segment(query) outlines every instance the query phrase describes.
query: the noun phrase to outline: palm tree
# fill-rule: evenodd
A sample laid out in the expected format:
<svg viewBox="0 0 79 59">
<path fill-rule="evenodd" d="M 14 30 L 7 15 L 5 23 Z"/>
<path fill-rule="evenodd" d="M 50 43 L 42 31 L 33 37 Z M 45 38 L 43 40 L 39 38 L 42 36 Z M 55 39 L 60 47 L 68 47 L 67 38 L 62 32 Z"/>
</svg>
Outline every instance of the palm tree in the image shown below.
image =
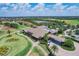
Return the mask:
<svg viewBox="0 0 79 59">
<path fill-rule="evenodd" d="M 54 55 L 57 51 L 58 53 L 58 47 L 55 45 L 53 45 L 52 48 Z"/>
</svg>

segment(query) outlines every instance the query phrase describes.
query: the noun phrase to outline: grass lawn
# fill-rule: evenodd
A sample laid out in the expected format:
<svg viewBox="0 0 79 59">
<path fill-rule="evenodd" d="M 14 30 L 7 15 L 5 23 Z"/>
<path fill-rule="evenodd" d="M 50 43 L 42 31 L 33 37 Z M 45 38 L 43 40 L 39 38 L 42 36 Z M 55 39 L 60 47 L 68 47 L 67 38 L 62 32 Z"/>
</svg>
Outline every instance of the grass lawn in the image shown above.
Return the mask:
<svg viewBox="0 0 79 59">
<path fill-rule="evenodd" d="M 31 53 L 30 52 L 30 56 L 44 56 L 44 54 L 38 47 L 34 47 Z"/>
<path fill-rule="evenodd" d="M 24 29 L 29 29 L 30 27 L 23 25 L 19 25 L 19 29 L 18 27 L 19 30 Z"/>
<path fill-rule="evenodd" d="M 0 30 L 0 36 L 4 35 L 5 33 L 6 35 L 6 31 L 2 30 Z"/>
<path fill-rule="evenodd" d="M 40 44 L 40 45 L 49 55 L 49 52 L 45 45 L 44 44 Z"/>
<path fill-rule="evenodd" d="M 74 25 L 79 24 L 79 20 L 63 20 L 68 24 Z"/>
<path fill-rule="evenodd" d="M 65 42 L 61 45 L 62 48 L 69 51 L 74 51 L 75 50 L 74 41 L 70 38 L 65 38 Z"/>
<path fill-rule="evenodd" d="M 19 56 L 26 55 L 30 49 L 32 45 L 31 42 L 30 42 L 25 38 L 15 34 L 14 33 L 11 37 L 7 37 L 7 36 L 1 39 L 3 40 L 0 40 L 0 46 L 9 46 L 11 48 L 8 54 L 6 55 L 12 56 L 16 55 Z M 16 39 L 17 39 L 17 40 L 16 41 Z"/>
<path fill-rule="evenodd" d="M 29 29 L 30 27 L 23 25 L 19 25 L 19 27 L 18 28 L 14 28 L 2 25 L 2 27 L 0 27 L 0 36 L 3 36 L 5 34 L 6 35 L 8 30 L 10 30 L 11 33 L 14 32 L 25 29 Z"/>
</svg>

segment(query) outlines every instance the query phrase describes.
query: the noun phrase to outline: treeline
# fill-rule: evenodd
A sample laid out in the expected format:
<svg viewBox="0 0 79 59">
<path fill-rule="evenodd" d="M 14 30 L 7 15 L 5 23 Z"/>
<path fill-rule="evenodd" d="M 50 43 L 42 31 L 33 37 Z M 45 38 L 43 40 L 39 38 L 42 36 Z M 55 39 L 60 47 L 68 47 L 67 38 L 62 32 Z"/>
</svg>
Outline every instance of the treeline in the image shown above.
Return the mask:
<svg viewBox="0 0 79 59">
<path fill-rule="evenodd" d="M 49 16 L 45 17 L 9 17 L 11 18 L 7 17 L 9 18 L 5 17 L 7 18 L 3 17 L 5 18 L 0 18 L 0 21 L 7 21 L 5 20 L 9 21 L 13 21 L 24 20 L 41 20 L 42 21 L 55 19 L 57 20 L 61 19 L 59 20 L 76 20 L 74 19 L 79 20 L 79 17 L 77 16 L 54 16 L 56 17 L 53 16 L 49 17 L 51 16 L 47 17 Z"/>
</svg>

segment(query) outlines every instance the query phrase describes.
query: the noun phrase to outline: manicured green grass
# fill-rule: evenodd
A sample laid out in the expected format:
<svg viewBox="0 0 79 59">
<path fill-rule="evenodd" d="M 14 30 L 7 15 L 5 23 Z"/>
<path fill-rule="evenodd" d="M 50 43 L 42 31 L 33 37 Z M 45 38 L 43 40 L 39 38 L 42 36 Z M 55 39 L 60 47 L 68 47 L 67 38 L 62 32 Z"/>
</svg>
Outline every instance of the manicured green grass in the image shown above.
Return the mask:
<svg viewBox="0 0 79 59">
<path fill-rule="evenodd" d="M 5 55 L 14 56 L 14 55 L 18 56 L 22 56 L 27 54 L 30 49 L 32 45 L 31 42 L 28 41 L 28 39 L 22 36 L 22 37 L 16 34 L 12 34 L 11 36 L 6 36 L 8 35 L 7 31 L 10 30 L 10 33 L 16 32 L 21 30 L 31 28 L 29 27 L 24 25 L 20 25 L 19 23 L 18 28 L 10 28 L 10 27 L 7 29 L 5 29 L 5 26 L 0 28 L 3 30 L 0 30 L 0 45 L 3 46 L 7 46 L 11 47 L 11 48 L 10 52 Z M 17 21 L 16 23 L 18 24 Z M 3 25 L 5 24 L 0 24 Z M 8 27 L 8 26 L 7 25 L 7 27 Z"/>
<path fill-rule="evenodd" d="M 34 47 L 30 55 L 33 56 L 44 56 L 44 54 L 38 47 Z"/>
<path fill-rule="evenodd" d="M 70 38 L 66 37 L 68 38 L 66 38 L 64 43 L 62 43 L 61 47 L 66 50 L 70 51 L 74 51 L 75 50 L 74 41 Z"/>
<path fill-rule="evenodd" d="M 0 36 L 4 35 L 5 33 L 6 35 L 6 31 L 2 30 L 0 30 Z"/>
<path fill-rule="evenodd" d="M 46 49 L 46 45 L 42 44 L 39 45 L 49 54 L 49 52 L 47 48 Z"/>
<path fill-rule="evenodd" d="M 75 49 L 75 47 L 70 48 L 64 47 L 66 46 L 61 46 L 62 48 L 68 51 L 74 51 Z"/>
<path fill-rule="evenodd" d="M 22 56 L 27 54 L 27 53 L 30 49 L 32 45 L 31 42 L 28 41 L 27 38 L 25 38 L 15 34 L 14 34 L 10 37 L 3 37 L 1 41 L 0 39 L 0 45 L 6 46 L 4 45 L 9 46 L 11 47 L 11 51 L 6 55 L 12 56 L 17 55 L 18 56 Z M 15 41 L 11 42 L 13 41 L 7 42 L 8 38 L 9 40 L 11 38 L 16 38 L 20 40 Z"/>
<path fill-rule="evenodd" d="M 63 20 L 68 24 L 74 25 L 79 24 L 79 20 Z"/>
<path fill-rule="evenodd" d="M 19 30 L 24 29 L 29 29 L 30 27 L 23 25 L 19 25 L 19 29 L 18 27 Z"/>
<path fill-rule="evenodd" d="M 11 33 L 15 32 L 25 29 L 29 29 L 30 27 L 23 25 L 19 25 L 19 27 L 17 28 L 12 28 L 10 29 L 11 28 L 7 29 L 0 29 L 0 37 L 5 35 L 7 34 L 9 33 L 7 33 L 9 29 L 10 32 Z M 4 25 L 3 28 L 5 27 Z"/>
</svg>

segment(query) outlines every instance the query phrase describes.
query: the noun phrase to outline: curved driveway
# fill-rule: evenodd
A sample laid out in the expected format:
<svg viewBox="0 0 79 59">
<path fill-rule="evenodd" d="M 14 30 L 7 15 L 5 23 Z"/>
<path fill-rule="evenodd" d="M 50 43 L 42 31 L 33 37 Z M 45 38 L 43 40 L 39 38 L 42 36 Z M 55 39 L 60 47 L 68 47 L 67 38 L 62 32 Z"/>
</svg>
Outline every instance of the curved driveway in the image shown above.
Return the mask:
<svg viewBox="0 0 79 59">
<path fill-rule="evenodd" d="M 76 49 L 73 51 L 69 51 L 65 50 L 59 46 L 57 45 L 59 49 L 57 53 L 55 54 L 58 56 L 79 56 L 79 43 L 75 42 L 74 43 Z"/>
</svg>

